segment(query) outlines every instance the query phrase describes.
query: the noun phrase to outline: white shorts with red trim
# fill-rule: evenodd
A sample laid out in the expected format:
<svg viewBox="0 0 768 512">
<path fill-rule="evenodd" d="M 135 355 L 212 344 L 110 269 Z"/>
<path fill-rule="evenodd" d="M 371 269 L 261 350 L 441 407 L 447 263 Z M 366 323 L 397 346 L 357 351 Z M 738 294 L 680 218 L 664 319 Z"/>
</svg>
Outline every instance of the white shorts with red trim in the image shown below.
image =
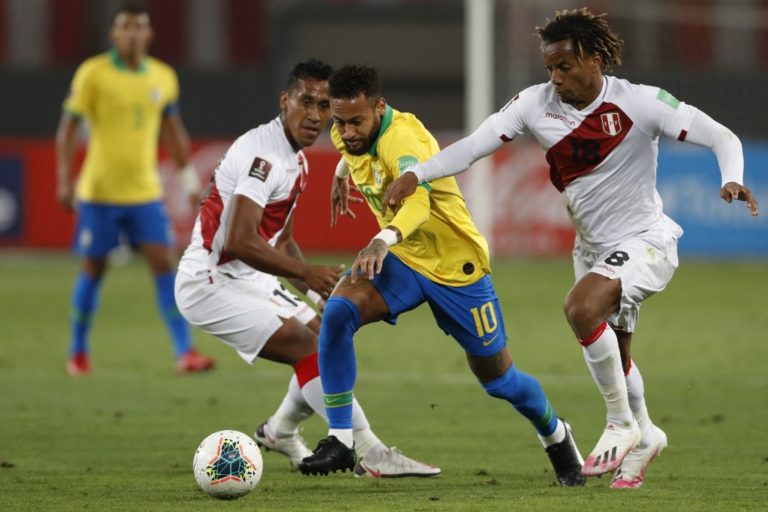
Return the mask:
<svg viewBox="0 0 768 512">
<path fill-rule="evenodd" d="M 600 274 L 611 279 L 620 279 L 622 290 L 619 311 L 611 315 L 606 321 L 613 327 L 626 332 L 634 332 L 638 320 L 640 305 L 648 297 L 663 290 L 671 279 L 678 265 L 677 245 L 678 229 L 648 231 L 641 236 L 625 240 L 604 253 L 594 253 L 582 249 L 577 241 L 573 251 L 573 259 L 576 282 L 589 272 Z"/>
<path fill-rule="evenodd" d="M 248 364 L 253 364 L 265 344 L 283 324 L 282 319 L 294 318 L 306 326 L 316 315 L 315 311 L 298 297 L 284 287 L 276 277 L 262 273 L 259 279 L 254 281 L 233 278 L 219 273 L 210 275 L 206 271 L 193 276 L 179 270 L 175 284 L 175 296 L 178 309 L 189 323 L 214 336 L 233 348 Z"/>
</svg>

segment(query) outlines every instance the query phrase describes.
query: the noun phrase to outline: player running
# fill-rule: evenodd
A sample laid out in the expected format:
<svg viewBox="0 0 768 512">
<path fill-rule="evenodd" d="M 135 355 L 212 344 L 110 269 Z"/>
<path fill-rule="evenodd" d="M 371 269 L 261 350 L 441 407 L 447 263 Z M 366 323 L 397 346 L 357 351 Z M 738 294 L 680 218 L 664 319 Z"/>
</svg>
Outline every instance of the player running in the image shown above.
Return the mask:
<svg viewBox="0 0 768 512">
<path fill-rule="evenodd" d="M 332 188 L 332 224 L 339 214 L 347 213 L 348 175 L 363 194 L 382 229 L 356 257 L 351 273 L 340 281 L 326 305 L 320 336 L 319 364 L 330 428 L 328 437 L 321 440 L 313 455 L 304 459 L 298 468 L 305 474 L 322 474 L 354 466 L 353 399 L 356 370 L 353 335 L 362 325 L 381 320 L 394 324 L 399 315 L 427 302 L 439 327 L 457 340 L 466 353 L 469 366 L 489 395 L 505 400 L 532 423 L 552 463 L 559 483 L 564 486 L 581 486 L 586 481 L 580 471 L 582 461 L 567 423 L 556 416 L 538 380 L 513 366 L 500 306 L 491 280 L 487 243 L 474 226 L 454 178 L 438 180 L 419 189 L 396 216 L 382 214 L 381 201 L 388 184 L 408 168 L 440 151 L 436 141 L 415 116 L 395 110 L 382 98 L 378 72 L 369 66 L 345 66 L 330 77 L 331 108 L 333 119 L 332 139 L 342 156 Z"/>
<path fill-rule="evenodd" d="M 584 462 L 583 473 L 589 476 L 613 472 L 612 488 L 633 488 L 642 485 L 648 464 L 668 445 L 665 433 L 652 423 L 645 404 L 643 379 L 630 354 L 630 345 L 642 301 L 665 288 L 678 265 L 677 242 L 684 230 L 662 212 L 662 202 L 655 186 L 659 135 L 711 148 L 716 155 L 722 178 L 721 198 L 728 202 L 743 200 L 754 217 L 758 214 L 757 202 L 743 182 L 743 159 L 741 143 L 735 134 L 699 110 L 680 101 L 662 88 L 634 84 L 605 74 L 621 62 L 622 41 L 611 30 L 604 16 L 582 9 L 557 12 L 553 19 L 537 29 L 550 82 L 526 88 L 470 135 L 448 147 L 427 162 L 411 168 L 390 186 L 384 199 L 384 208 L 399 208 L 402 200 L 421 188 L 416 185 L 459 173 L 525 131 L 530 132 L 545 150 L 552 183 L 562 193 L 577 233 L 573 253 L 576 282 L 566 297 L 563 311 L 583 350 L 586 363 L 607 405 L 607 425 L 597 445 Z"/>
<path fill-rule="evenodd" d="M 280 97 L 280 115 L 270 122 L 249 131 L 235 141 L 215 170 L 209 191 L 196 220 L 191 241 L 180 262 L 176 283 L 176 299 L 181 312 L 188 321 L 232 347 L 250 365 L 259 357 L 294 367 L 287 393 L 276 413 L 258 427 L 254 435 L 260 445 L 287 455 L 294 466 L 311 452 L 298 433 L 299 423 L 316 412 L 325 418 L 322 390 L 318 372 L 317 351 L 320 320 L 312 308 L 284 288 L 276 276 L 288 278 L 301 291 L 313 297 L 321 308 L 338 279 L 341 268 L 306 264 L 292 235 L 293 211 L 308 179 L 308 163 L 302 149 L 313 144 L 327 125 L 330 114 L 327 80 L 333 70 L 327 64 L 312 59 L 295 66 Z M 361 464 L 354 468 L 356 476 L 392 477 L 438 475 L 441 469 L 408 458 L 396 449 L 386 447 L 373 432 L 360 406 L 355 401 L 353 416 L 354 439 Z"/>
</svg>

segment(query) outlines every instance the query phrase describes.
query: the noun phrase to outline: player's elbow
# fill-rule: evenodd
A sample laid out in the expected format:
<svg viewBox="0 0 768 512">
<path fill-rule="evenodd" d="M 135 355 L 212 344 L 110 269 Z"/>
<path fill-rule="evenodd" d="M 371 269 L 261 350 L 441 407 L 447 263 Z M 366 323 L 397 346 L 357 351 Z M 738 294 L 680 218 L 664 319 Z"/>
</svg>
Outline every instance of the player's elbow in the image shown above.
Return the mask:
<svg viewBox="0 0 768 512">
<path fill-rule="evenodd" d="M 230 233 L 225 238 L 223 246 L 223 251 L 236 259 L 244 259 L 243 257 L 249 252 L 249 245 L 246 237 L 241 236 L 236 233 Z"/>
</svg>

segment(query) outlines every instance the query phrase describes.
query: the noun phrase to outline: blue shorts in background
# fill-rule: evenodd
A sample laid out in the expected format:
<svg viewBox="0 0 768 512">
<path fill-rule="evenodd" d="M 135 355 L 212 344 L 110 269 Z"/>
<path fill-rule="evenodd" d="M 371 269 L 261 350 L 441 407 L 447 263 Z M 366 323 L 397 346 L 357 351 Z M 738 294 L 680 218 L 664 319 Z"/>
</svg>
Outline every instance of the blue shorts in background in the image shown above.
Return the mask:
<svg viewBox="0 0 768 512">
<path fill-rule="evenodd" d="M 488 356 L 498 353 L 506 344 L 506 332 L 497 296 L 489 275 L 470 285 L 454 287 L 435 283 L 406 265 L 390 252 L 384 259 L 382 271 L 370 281 L 382 295 L 390 310 L 390 317 L 386 320 L 394 325 L 399 314 L 411 310 L 425 302 L 429 304 L 438 325 L 445 333 L 454 337 L 467 353 L 476 356 Z"/>
<path fill-rule="evenodd" d="M 146 243 L 165 245 L 171 245 L 173 241 L 169 221 L 161 201 L 156 201 L 137 205 L 116 205 L 82 202 L 78 204 L 75 249 L 80 256 L 96 258 L 103 258 L 121 243 L 121 236 L 133 247 Z"/>
</svg>

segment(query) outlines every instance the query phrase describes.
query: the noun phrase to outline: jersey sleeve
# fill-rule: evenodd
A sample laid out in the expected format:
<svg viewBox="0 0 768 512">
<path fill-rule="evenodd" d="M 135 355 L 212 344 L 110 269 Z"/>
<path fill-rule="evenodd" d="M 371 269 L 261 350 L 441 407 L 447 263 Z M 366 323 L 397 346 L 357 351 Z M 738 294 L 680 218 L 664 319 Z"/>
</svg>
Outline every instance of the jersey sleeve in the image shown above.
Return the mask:
<svg viewBox="0 0 768 512">
<path fill-rule="evenodd" d="M 428 160 L 439 149 L 431 134 L 425 130 L 401 130 L 393 135 L 381 157 L 385 166 L 389 171 L 394 179 L 419 163 Z M 414 194 L 405 199 L 402 206 L 389 224 L 399 230 L 403 238 L 406 238 L 429 218 L 430 211 L 429 186 L 420 186 Z"/>
<path fill-rule="evenodd" d="M 692 106 L 680 101 L 667 91 L 658 87 L 642 85 L 634 85 L 632 92 L 632 117 L 644 132 L 653 137 L 664 135 L 668 137 L 683 140 L 690 129 L 691 124 L 697 110 Z"/>
<path fill-rule="evenodd" d="M 527 129 L 528 124 L 527 120 L 529 111 L 535 107 L 537 95 L 536 86 L 524 90 L 515 96 L 503 107 L 497 112 L 491 115 L 488 119 L 490 125 L 493 129 L 498 138 L 505 142 L 512 140 L 517 136 L 524 133 Z"/>
<path fill-rule="evenodd" d="M 263 208 L 268 204 L 273 189 L 274 175 L 271 160 L 275 159 L 267 152 L 261 154 L 251 151 L 249 152 L 237 152 L 230 163 L 238 177 L 233 194 L 246 196 Z"/>
<path fill-rule="evenodd" d="M 69 93 L 63 104 L 63 109 L 70 114 L 77 117 L 91 117 L 92 113 L 92 106 L 95 100 L 95 90 L 94 68 L 91 62 L 84 62 L 76 71 L 70 86 Z"/>
<path fill-rule="evenodd" d="M 179 86 L 177 74 L 175 72 L 171 67 L 168 67 L 167 100 L 163 109 L 163 117 L 179 114 Z"/>
</svg>

